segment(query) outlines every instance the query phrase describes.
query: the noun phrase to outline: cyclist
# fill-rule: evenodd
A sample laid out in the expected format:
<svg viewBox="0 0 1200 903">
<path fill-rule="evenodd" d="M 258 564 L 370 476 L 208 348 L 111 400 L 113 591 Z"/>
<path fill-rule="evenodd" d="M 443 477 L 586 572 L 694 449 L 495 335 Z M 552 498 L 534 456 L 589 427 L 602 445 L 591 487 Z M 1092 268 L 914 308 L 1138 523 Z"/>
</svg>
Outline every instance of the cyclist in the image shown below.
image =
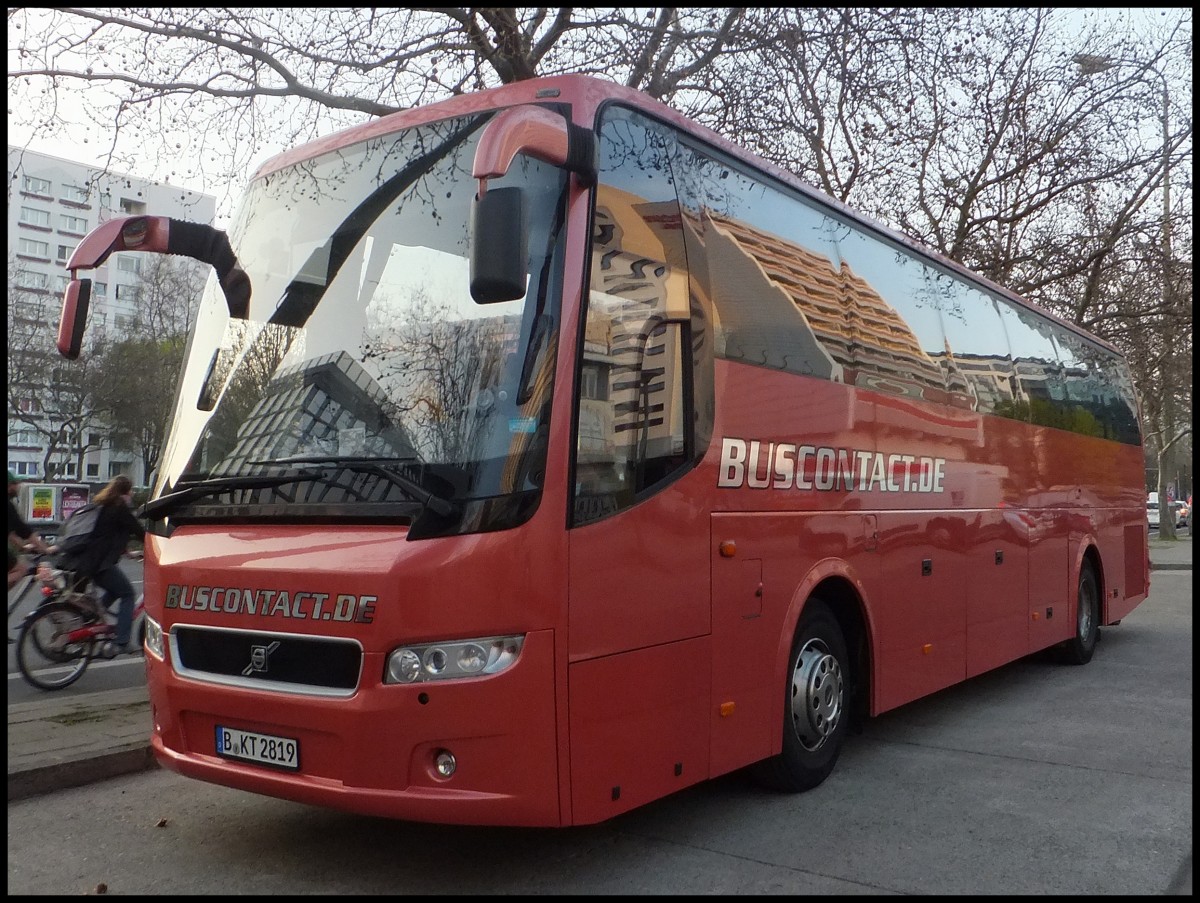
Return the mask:
<svg viewBox="0 0 1200 903">
<path fill-rule="evenodd" d="M 128 578 L 118 566 L 131 537 L 144 541 L 145 530 L 132 511 L 132 481 L 124 475 L 112 479 L 91 501 L 101 509 L 87 546 L 73 556 L 64 556 L 59 565 L 73 570 L 79 577 L 91 577 L 94 584 L 105 591 L 105 606 L 115 599 L 119 602 L 114 638 L 104 644 L 99 653 L 108 659 L 128 650 L 132 627 L 135 591 Z"/>
</svg>

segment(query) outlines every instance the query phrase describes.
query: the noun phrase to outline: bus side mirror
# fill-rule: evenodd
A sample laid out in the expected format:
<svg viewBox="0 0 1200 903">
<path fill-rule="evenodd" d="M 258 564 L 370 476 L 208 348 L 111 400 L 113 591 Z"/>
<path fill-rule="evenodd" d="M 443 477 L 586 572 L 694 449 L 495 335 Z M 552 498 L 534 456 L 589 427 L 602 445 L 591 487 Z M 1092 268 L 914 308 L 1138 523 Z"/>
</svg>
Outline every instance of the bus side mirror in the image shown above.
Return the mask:
<svg viewBox="0 0 1200 903">
<path fill-rule="evenodd" d="M 527 222 L 521 192 L 517 188 L 488 189 L 488 181 L 505 175 L 517 154 L 527 155 L 575 173 L 582 185 L 594 185 L 597 177 L 597 145 L 593 132 L 569 122 L 563 115 L 541 106 L 523 105 L 502 110 L 488 123 L 480 137 L 473 162 L 472 174 L 479 184 L 471 216 L 470 290 L 475 302 L 483 304 L 522 298 L 526 292 Z"/>
<path fill-rule="evenodd" d="M 56 345 L 61 355 L 71 360 L 76 360 L 80 356 L 90 302 L 91 279 L 74 279 L 69 282 L 66 290 L 58 329 Z"/>
<path fill-rule="evenodd" d="M 490 190 L 474 201 L 471 212 L 470 289 L 473 298 L 479 305 L 514 300 L 524 296 L 527 289 L 528 234 L 523 194 L 519 188 L 508 187 Z"/>
<path fill-rule="evenodd" d="M 245 319 L 248 315 L 251 288 L 249 278 L 242 269 L 225 233 L 212 227 L 158 216 L 139 215 L 110 220 L 96 227 L 81 240 L 66 265 L 72 276 L 64 297 L 57 341 L 58 350 L 65 358 L 76 359 L 80 354 L 90 298 L 91 281 L 77 276 L 79 270 L 91 270 L 101 266 L 114 252 L 129 251 L 185 256 L 214 266 L 232 318 Z"/>
</svg>

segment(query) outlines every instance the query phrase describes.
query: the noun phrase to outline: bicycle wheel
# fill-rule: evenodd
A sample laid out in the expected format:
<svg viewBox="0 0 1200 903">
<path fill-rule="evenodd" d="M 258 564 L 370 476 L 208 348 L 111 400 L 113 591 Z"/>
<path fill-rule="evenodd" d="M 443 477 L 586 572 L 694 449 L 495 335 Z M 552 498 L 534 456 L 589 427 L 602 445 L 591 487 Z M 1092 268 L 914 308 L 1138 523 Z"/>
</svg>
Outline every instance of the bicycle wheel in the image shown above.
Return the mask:
<svg viewBox="0 0 1200 903">
<path fill-rule="evenodd" d="M 21 627 L 16 650 L 17 663 L 21 673 L 28 682 L 42 690 L 56 690 L 65 688 L 79 679 L 87 668 L 93 655 L 94 639 L 90 635 L 81 641 L 70 642 L 68 636 L 73 631 L 86 626 L 89 620 L 87 613 L 68 603 L 55 602 L 44 605 L 29 617 Z"/>
</svg>

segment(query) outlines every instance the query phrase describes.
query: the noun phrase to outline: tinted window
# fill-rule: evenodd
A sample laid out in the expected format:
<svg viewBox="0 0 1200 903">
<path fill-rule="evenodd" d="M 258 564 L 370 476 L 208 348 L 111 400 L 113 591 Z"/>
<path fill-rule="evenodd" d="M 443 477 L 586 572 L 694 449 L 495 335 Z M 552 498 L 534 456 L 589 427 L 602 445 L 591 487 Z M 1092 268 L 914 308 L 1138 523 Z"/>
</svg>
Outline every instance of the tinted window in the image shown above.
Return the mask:
<svg viewBox="0 0 1200 903">
<path fill-rule="evenodd" d="M 627 190 L 639 201 L 642 220 L 655 236 L 644 258 L 687 271 L 692 305 L 702 310 L 714 333 L 713 351 L 719 358 L 816 377 L 879 391 L 1138 444 L 1136 405 L 1124 362 L 1039 313 L 979 288 L 900 243 L 700 143 L 628 112 L 610 113 L 604 127 L 606 183 Z M 604 231 L 605 195 L 602 185 L 596 235 Z"/>
<path fill-rule="evenodd" d="M 1104 349 L 1067 330 L 1062 330 L 1059 335 L 1058 347 L 1064 366 L 1064 382 L 1073 430 L 1101 436 L 1108 439 L 1135 444 L 1141 441 L 1137 423 L 1136 405 L 1130 382 L 1123 383 L 1121 376 L 1127 372 L 1123 361 Z"/>
<path fill-rule="evenodd" d="M 600 128 L 600 174 L 593 225 L 589 287 L 580 366 L 573 524 L 587 523 L 625 508 L 688 468 L 709 442 L 713 412 L 711 332 L 704 307 L 690 294 L 673 170 L 677 147 L 673 132 L 629 111 L 610 106 Z"/>
<path fill-rule="evenodd" d="M 943 366 L 951 369 L 965 381 L 974 400 L 974 409 L 982 413 L 1011 415 L 1018 390 L 1011 354 L 996 303 L 990 296 L 958 280 L 953 280 L 955 286 L 950 302 L 942 312 L 942 320 L 946 335 L 946 347 L 943 357 Z"/>
<path fill-rule="evenodd" d="M 963 408 L 974 407 L 966 380 L 950 364 L 947 354 L 942 312 L 954 306 L 958 285 L 954 280 L 900 248 L 860 229 L 847 226 L 840 235 L 839 247 L 846 290 L 847 310 L 856 328 L 856 385 Z"/>
<path fill-rule="evenodd" d="M 847 368 L 853 366 L 853 330 L 845 315 L 844 289 L 839 272 L 835 242 L 840 223 L 813 207 L 786 196 L 705 151 L 686 146 L 681 149 L 680 200 L 685 212 L 683 226 L 694 293 L 712 306 L 716 337 L 716 354 L 721 358 L 844 382 Z"/>
<path fill-rule="evenodd" d="M 1004 300 L 998 300 L 997 305 L 1003 328 L 1011 349 L 1015 374 L 1017 379 L 1017 396 L 1010 412 L 1007 405 L 1003 413 L 1041 425 L 1063 427 L 1066 419 L 1064 415 L 1066 396 L 1061 364 L 1049 321 L 1025 308 L 1014 305 Z"/>
</svg>

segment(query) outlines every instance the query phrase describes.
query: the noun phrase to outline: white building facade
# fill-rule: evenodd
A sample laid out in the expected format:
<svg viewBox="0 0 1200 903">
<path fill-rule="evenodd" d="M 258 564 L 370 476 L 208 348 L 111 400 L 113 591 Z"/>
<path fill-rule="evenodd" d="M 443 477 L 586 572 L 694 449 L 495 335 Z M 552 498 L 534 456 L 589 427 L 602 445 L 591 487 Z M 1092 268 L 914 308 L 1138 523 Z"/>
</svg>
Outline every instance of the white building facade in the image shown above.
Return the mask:
<svg viewBox="0 0 1200 903">
<path fill-rule="evenodd" d="M 57 324 L 60 300 L 70 276 L 65 266 L 79 242 L 92 228 L 113 218 L 145 213 L 211 225 L 216 215 L 216 197 L 182 188 L 97 169 L 91 166 L 9 145 L 7 149 L 8 173 L 8 245 L 7 316 L 10 322 L 10 357 L 13 353 L 13 324 L 23 317 L 48 319 L 51 327 Z M 119 253 L 88 275 L 93 281 L 89 333 L 116 339 L 137 320 L 141 295 L 141 271 L 145 254 Z M 8 469 L 23 480 L 46 480 L 47 426 L 34 380 L 26 390 L 15 382 L 9 368 Z M 111 448 L 100 423 L 76 444 L 86 449 L 81 457 L 67 453 L 51 458 L 54 482 L 103 483 L 120 474 L 128 475 L 138 487 L 149 481 L 138 456 Z M 66 362 L 58 357 L 50 337 L 40 378 L 42 388 Z"/>
</svg>

